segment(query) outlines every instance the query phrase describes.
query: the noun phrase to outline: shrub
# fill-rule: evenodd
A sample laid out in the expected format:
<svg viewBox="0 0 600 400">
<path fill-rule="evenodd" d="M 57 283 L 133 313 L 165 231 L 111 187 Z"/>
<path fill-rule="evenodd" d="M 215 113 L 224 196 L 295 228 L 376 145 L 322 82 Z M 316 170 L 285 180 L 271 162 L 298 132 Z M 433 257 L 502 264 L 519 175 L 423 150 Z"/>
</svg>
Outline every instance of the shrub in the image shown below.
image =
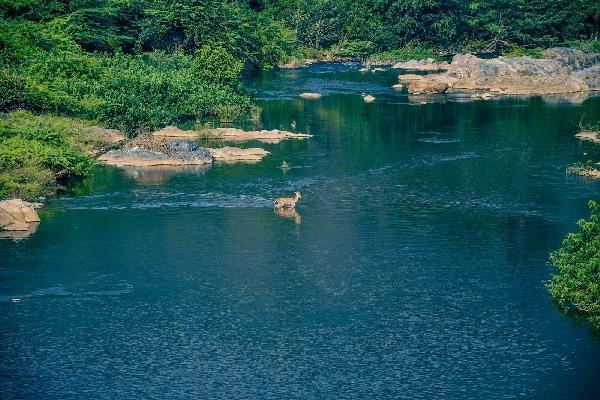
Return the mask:
<svg viewBox="0 0 600 400">
<path fill-rule="evenodd" d="M 591 214 L 590 219 L 578 221 L 579 232 L 568 234 L 564 240 L 562 248 L 552 253 L 550 259 L 558 271 L 547 284 L 551 294 L 564 311 L 575 313 L 589 320 L 595 328 L 600 328 L 600 206 L 595 201 L 590 201 L 589 205 Z"/>
<path fill-rule="evenodd" d="M 335 48 L 334 55 L 338 57 L 358 58 L 362 59 L 374 53 L 375 49 L 375 45 L 370 41 L 343 41 Z"/>
<path fill-rule="evenodd" d="M 33 199 L 39 196 L 47 196 L 54 193 L 59 188 L 56 178 L 57 174 L 63 177 L 72 176 L 83 176 L 88 174 L 95 161 L 85 153 L 87 147 L 86 136 L 79 128 L 85 126 L 82 122 L 74 121 L 71 126 L 67 127 L 65 119 L 61 118 L 42 116 L 35 116 L 30 113 L 22 111 L 17 111 L 10 114 L 6 119 L 0 120 L 0 198 L 17 197 L 28 199 Z"/>
<path fill-rule="evenodd" d="M 543 58 L 543 49 L 538 47 L 534 48 L 525 48 L 525 47 L 513 44 L 507 49 L 502 51 L 501 54 L 506 57 L 515 57 L 528 56 L 534 58 Z"/>
<path fill-rule="evenodd" d="M 584 52 L 589 53 L 600 53 L 600 39 L 591 39 L 587 40 L 577 40 L 567 41 L 567 45 L 570 47 L 576 48 Z"/>
<path fill-rule="evenodd" d="M 430 58 L 440 61 L 441 57 L 432 49 L 414 45 L 416 46 L 409 46 L 399 49 L 382 52 L 370 56 L 367 62 L 371 64 L 394 64 L 400 62 L 412 60 L 424 60 Z"/>
</svg>

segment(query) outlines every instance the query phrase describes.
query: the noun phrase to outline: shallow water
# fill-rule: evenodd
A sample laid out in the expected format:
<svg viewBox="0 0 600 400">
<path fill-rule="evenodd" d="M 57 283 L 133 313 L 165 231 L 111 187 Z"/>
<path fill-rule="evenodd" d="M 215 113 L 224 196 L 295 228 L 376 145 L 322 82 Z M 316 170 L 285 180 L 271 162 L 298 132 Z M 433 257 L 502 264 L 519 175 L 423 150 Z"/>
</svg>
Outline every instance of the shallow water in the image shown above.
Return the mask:
<svg viewBox="0 0 600 400">
<path fill-rule="evenodd" d="M 42 222 L 34 236 L 17 242 L 0 240 L 0 399 L 243 398 L 570 399 L 594 399 L 600 392 L 600 341 L 588 327 L 562 315 L 553 305 L 543 284 L 551 273 L 546 257 L 575 226 L 576 220 L 587 216 L 586 201 L 599 196 L 600 182 L 564 175 L 566 165 L 600 155 L 600 150 L 573 138 L 579 118 L 600 119 L 600 97 L 576 104 L 535 97 L 466 102 L 459 98 L 415 99 L 391 90 L 396 72 L 360 74 L 356 65 L 324 65 L 303 70 L 264 73 L 248 83 L 262 106 L 261 127 L 287 129 L 295 119 L 298 131 L 315 134 L 313 139 L 264 146 L 273 154 L 256 165 L 221 165 L 200 169 L 121 170 L 102 167 L 72 195 L 54 200 L 41 212 Z M 297 190 L 304 194 L 296 213 L 275 214 L 271 206 L 272 198 Z M 297 99 L 298 92 L 317 91 L 326 95 L 318 101 Z M 373 93 L 378 101 L 365 105 L 359 93 Z M 284 171 L 278 167 L 284 159 L 292 167 Z"/>
</svg>

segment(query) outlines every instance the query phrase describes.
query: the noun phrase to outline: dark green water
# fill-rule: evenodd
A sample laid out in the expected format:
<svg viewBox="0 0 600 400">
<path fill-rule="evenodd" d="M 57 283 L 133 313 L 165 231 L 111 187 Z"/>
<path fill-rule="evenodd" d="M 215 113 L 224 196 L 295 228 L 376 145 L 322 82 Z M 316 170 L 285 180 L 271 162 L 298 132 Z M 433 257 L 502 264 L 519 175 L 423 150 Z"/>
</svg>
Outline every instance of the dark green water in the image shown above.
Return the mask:
<svg viewBox="0 0 600 400">
<path fill-rule="evenodd" d="M 216 165 L 206 170 L 143 172 L 102 168 L 73 196 L 51 201 L 41 215 L 43 221 L 37 233 L 26 241 L 0 241 L 0 398 L 5 399 L 255 399 L 399 399 L 595 399 L 600 392 L 600 342 L 586 326 L 562 315 L 553 305 L 543 284 L 550 274 L 547 257 L 579 218 L 587 216 L 586 201 L 599 196 L 600 182 L 564 175 L 566 165 L 600 155 L 600 151 L 574 140 L 577 120 L 600 118 L 600 97 L 576 105 L 533 98 L 469 102 L 451 101 L 423 104 L 388 89 L 396 81 L 393 73 L 360 75 L 354 66 L 318 66 L 307 70 L 265 74 L 248 83 L 260 100 L 264 128 L 288 128 L 294 119 L 298 130 L 316 135 L 309 141 L 265 145 L 273 154 L 257 165 Z M 273 197 L 303 192 L 297 215 L 278 216 L 271 207 Z M 298 100 L 297 93 L 317 90 L 327 95 L 318 101 Z M 378 101 L 364 105 L 360 92 L 374 93 Z M 284 159 L 292 166 L 285 174 L 278 166 Z"/>
</svg>

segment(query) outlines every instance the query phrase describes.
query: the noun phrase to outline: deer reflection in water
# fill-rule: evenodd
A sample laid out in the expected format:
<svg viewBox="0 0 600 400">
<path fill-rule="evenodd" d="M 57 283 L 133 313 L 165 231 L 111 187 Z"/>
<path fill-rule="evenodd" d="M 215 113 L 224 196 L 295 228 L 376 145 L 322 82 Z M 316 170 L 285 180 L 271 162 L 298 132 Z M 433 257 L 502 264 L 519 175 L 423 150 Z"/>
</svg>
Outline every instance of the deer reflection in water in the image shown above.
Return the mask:
<svg viewBox="0 0 600 400">
<path fill-rule="evenodd" d="M 295 208 L 274 208 L 274 213 L 279 216 L 285 218 L 294 219 L 295 223 L 300 226 L 302 220 L 301 216 L 297 211 Z"/>
</svg>

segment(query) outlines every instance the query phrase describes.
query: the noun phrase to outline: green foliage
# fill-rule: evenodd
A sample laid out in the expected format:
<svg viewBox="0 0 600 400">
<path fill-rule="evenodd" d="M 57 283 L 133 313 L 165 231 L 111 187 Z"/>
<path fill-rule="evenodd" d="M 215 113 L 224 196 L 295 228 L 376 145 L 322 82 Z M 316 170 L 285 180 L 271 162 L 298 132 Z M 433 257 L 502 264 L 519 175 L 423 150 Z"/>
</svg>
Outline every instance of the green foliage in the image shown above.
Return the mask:
<svg viewBox="0 0 600 400">
<path fill-rule="evenodd" d="M 568 234 L 564 240 L 562 248 L 552 253 L 550 257 L 552 264 L 559 270 L 548 284 L 549 291 L 563 310 L 581 315 L 591 322 L 594 327 L 600 328 L 600 208 L 597 202 L 590 201 L 589 205 L 591 213 L 589 220 L 578 220 L 579 232 Z"/>
<path fill-rule="evenodd" d="M 549 0 L 545 1 L 485 0 L 429 0 L 423 1 L 402 0 L 267 0 L 265 9 L 273 19 L 286 21 L 287 26 L 295 27 L 300 46 L 323 48 L 335 46 L 344 41 L 368 41 L 374 43 L 378 52 L 404 47 L 413 43 L 421 43 L 424 47 L 443 48 L 449 50 L 458 50 L 468 46 L 475 51 L 499 53 L 508 49 L 514 44 L 527 48 L 546 47 L 563 44 L 570 40 L 587 41 L 597 36 L 600 23 L 600 3 L 596 0 Z"/>
<path fill-rule="evenodd" d="M 507 50 L 502 51 L 501 55 L 508 57 L 515 57 L 528 56 L 534 58 L 543 58 L 543 49 L 538 47 L 534 48 L 526 48 L 522 46 L 512 44 Z"/>
<path fill-rule="evenodd" d="M 439 55 L 432 49 L 419 46 L 409 46 L 399 49 L 391 50 L 375 54 L 368 58 L 368 63 L 373 64 L 394 64 L 400 62 L 411 60 L 424 60 L 430 58 L 440 61 L 441 59 Z"/>
<path fill-rule="evenodd" d="M 22 111 L 17 111 L 10 114 L 4 119 L 0 120 L 0 198 L 17 197 L 28 199 L 33 199 L 38 196 L 47 196 L 57 191 L 58 185 L 55 178 L 57 174 L 64 177 L 86 175 L 95 162 L 84 153 L 90 142 L 82 128 L 89 126 L 82 122 L 67 120 L 63 118 L 39 116 L 35 116 L 30 113 Z"/>
<path fill-rule="evenodd" d="M 592 39 L 588 40 L 572 40 L 567 42 L 568 46 L 575 48 L 587 53 L 600 53 L 600 39 Z"/>
<path fill-rule="evenodd" d="M 363 59 L 370 55 L 374 53 L 376 48 L 374 43 L 369 41 L 350 40 L 346 40 L 341 42 L 334 51 L 334 55 L 337 57 L 344 57 L 356 59 Z"/>
</svg>

